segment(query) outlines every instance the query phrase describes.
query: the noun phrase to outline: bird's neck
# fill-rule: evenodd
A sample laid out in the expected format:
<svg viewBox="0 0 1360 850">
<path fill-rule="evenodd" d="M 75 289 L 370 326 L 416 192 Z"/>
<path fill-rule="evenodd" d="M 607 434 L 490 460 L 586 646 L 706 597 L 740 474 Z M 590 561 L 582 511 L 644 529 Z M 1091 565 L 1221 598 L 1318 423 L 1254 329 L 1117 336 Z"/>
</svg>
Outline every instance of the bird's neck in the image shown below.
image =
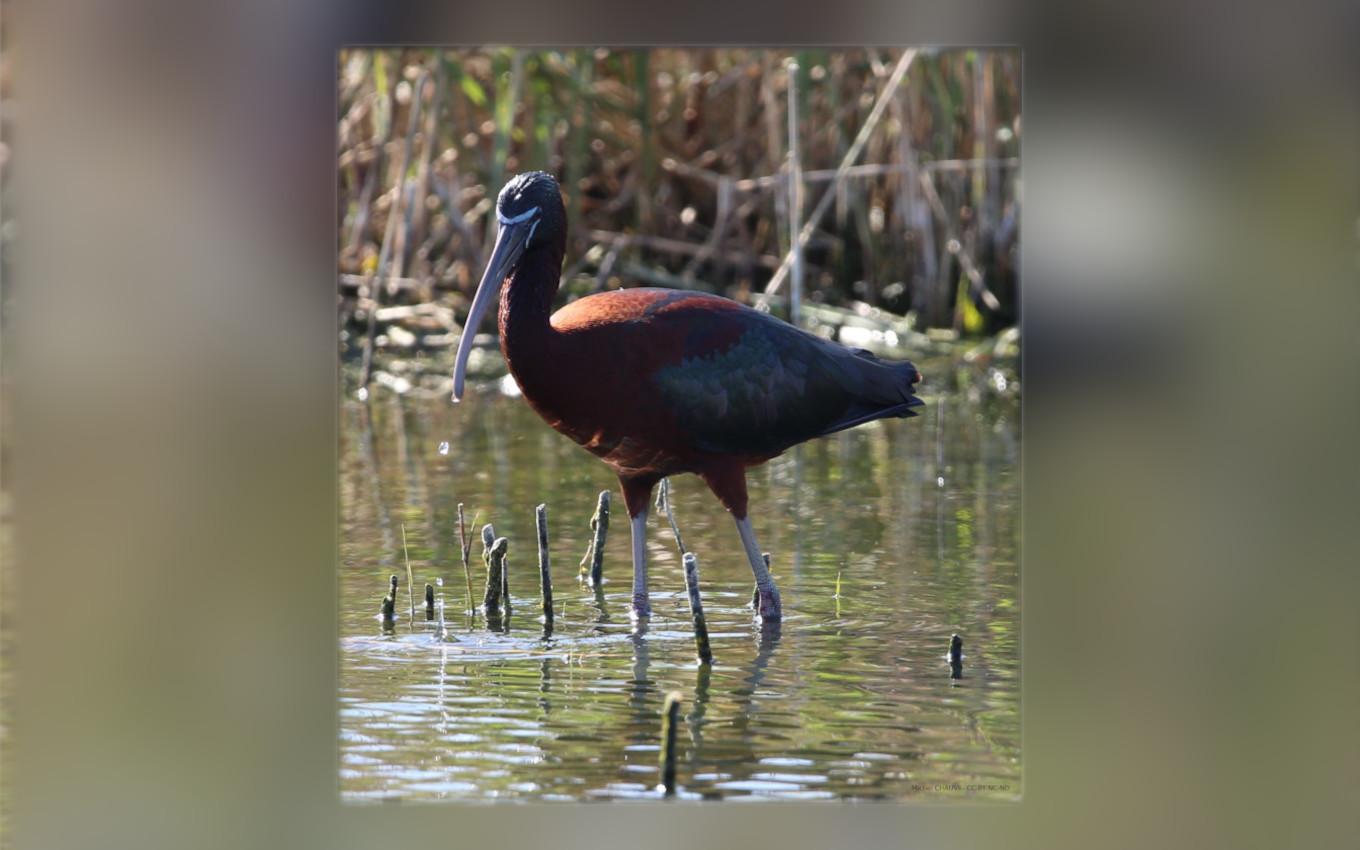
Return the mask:
<svg viewBox="0 0 1360 850">
<path fill-rule="evenodd" d="M 512 372 L 519 376 L 521 370 L 532 363 L 548 356 L 547 349 L 554 333 L 549 320 L 558 287 L 565 245 L 541 247 L 525 254 L 516 270 L 506 281 L 501 294 L 498 319 L 501 346 Z"/>
</svg>

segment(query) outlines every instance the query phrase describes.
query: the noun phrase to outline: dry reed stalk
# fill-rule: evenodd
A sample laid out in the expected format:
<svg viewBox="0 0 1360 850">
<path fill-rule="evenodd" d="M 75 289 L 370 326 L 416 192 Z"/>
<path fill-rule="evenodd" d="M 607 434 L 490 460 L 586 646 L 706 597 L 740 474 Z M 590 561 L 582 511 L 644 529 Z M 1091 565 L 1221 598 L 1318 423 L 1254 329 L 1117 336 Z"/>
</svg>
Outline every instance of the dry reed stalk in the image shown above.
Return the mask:
<svg viewBox="0 0 1360 850">
<path fill-rule="evenodd" d="M 550 560 L 546 514 L 546 505 L 542 504 L 536 507 L 535 513 L 538 544 L 542 610 L 546 623 L 551 624 L 554 618 Z"/>
<path fill-rule="evenodd" d="M 774 68 L 773 53 L 766 53 L 763 57 L 763 63 L 761 81 L 761 92 L 766 128 L 767 162 L 762 170 L 771 174 L 780 172 L 783 145 L 779 129 L 778 108 L 773 86 Z M 786 197 L 781 193 L 776 192 L 774 197 L 775 219 L 773 223 L 776 234 L 783 234 L 787 217 Z M 780 254 L 786 253 L 787 247 L 780 243 Z M 777 235 L 776 242 L 780 241 Z"/>
<path fill-rule="evenodd" d="M 580 222 L 581 208 L 581 196 L 580 185 L 586 174 L 586 146 L 590 136 L 589 119 L 589 97 L 594 75 L 594 64 L 593 53 L 589 48 L 576 51 L 572 82 L 575 95 L 571 119 L 572 131 L 570 135 L 565 164 L 564 187 L 568 202 L 568 221 L 573 225 Z"/>
<path fill-rule="evenodd" d="M 447 70 L 445 64 L 436 58 L 436 68 L 431 99 L 422 136 L 422 153 L 416 176 L 416 195 L 411 208 L 413 214 L 410 218 L 410 245 L 422 245 L 429 222 L 426 200 L 431 191 L 432 167 L 434 153 L 438 146 L 438 131 L 442 105 L 447 84 Z M 426 78 L 422 76 L 422 84 L 416 96 L 423 98 L 424 88 L 428 84 Z"/>
<path fill-rule="evenodd" d="M 889 100 L 901 81 L 917 52 L 914 47 L 904 52 L 893 72 L 881 91 L 868 117 L 837 170 L 833 183 L 837 183 L 844 179 L 844 173 L 857 158 L 878 122 Z M 834 192 L 829 189 L 822 197 L 799 233 L 798 239 L 799 245 L 805 245 L 815 230 L 834 196 Z M 785 259 L 763 291 L 766 297 L 775 293 L 787 274 L 792 261 L 792 254 L 786 254 Z M 765 297 L 758 304 L 763 307 L 768 303 Z"/>
<path fill-rule="evenodd" d="M 656 503 L 657 507 L 665 512 L 673 531 L 682 559 L 687 553 L 673 515 L 670 496 L 669 478 L 663 478 L 660 483 Z"/>
<path fill-rule="evenodd" d="M 382 627 L 384 631 L 390 631 L 394 629 L 395 623 L 395 598 L 398 587 L 398 577 L 394 573 L 390 578 L 390 586 L 388 594 L 382 599 L 381 611 Z"/>
<path fill-rule="evenodd" d="M 1019 167 L 1020 159 L 1015 157 L 982 160 L 970 159 L 939 160 L 925 163 L 905 161 L 898 163 L 866 164 L 848 167 L 844 173 L 845 178 L 875 177 L 918 172 L 961 171 L 990 167 Z M 783 180 L 778 176 L 767 176 L 734 181 L 734 188 L 743 192 L 767 189 L 778 186 Z M 823 169 L 803 172 L 803 182 L 807 184 L 833 181 L 843 173 L 838 169 Z M 712 178 L 715 182 L 722 176 L 714 174 Z M 678 166 L 675 170 L 679 172 L 688 167 Z M 699 169 L 690 169 L 692 173 Z M 910 138 L 904 133 L 903 138 Z"/>
<path fill-rule="evenodd" d="M 674 796 L 676 788 L 676 766 L 677 760 L 676 745 L 678 721 L 683 698 L 679 691 L 671 691 L 665 698 L 662 713 L 662 744 L 660 757 L 662 777 L 661 787 L 666 797 Z"/>
<path fill-rule="evenodd" d="M 699 248 L 684 268 L 681 276 L 692 281 L 700 264 L 716 256 L 720 261 L 727 256 L 726 252 L 719 253 L 718 249 L 726 236 L 732 204 L 734 181 L 725 175 L 718 175 L 717 211 L 713 228 L 708 239 Z"/>
<path fill-rule="evenodd" d="M 703 250 L 703 246 L 660 237 L 653 237 L 597 230 L 591 230 L 588 235 L 595 241 L 609 244 L 612 252 L 618 251 L 620 246 L 633 245 L 663 252 L 687 255 L 699 255 Z M 780 259 L 771 255 L 761 255 L 755 258 L 756 265 L 772 269 L 778 268 Z M 725 261 L 736 264 L 747 260 L 748 255 L 739 251 L 725 251 L 720 255 Z"/>
<path fill-rule="evenodd" d="M 650 114 L 650 80 L 648 75 L 650 51 L 643 49 L 633 50 L 634 85 L 637 96 L 635 120 L 639 129 L 639 136 L 637 150 L 638 166 L 636 170 L 638 177 L 636 204 L 636 217 L 637 231 L 644 233 L 653 231 L 653 221 L 651 196 L 654 180 L 650 129 L 653 122 Z"/>
<path fill-rule="evenodd" d="M 339 183 L 345 213 L 340 249 L 345 267 L 387 246 L 384 292 L 358 302 L 358 310 L 390 302 L 408 305 L 431 294 L 412 295 L 407 286 L 466 287 L 487 245 L 483 224 L 511 157 L 517 171 L 543 167 L 561 175 L 571 223 L 567 281 L 588 263 L 593 274 L 602 260 L 614 260 L 601 279 L 632 274 L 631 261 L 648 263 L 646 281 L 737 295 L 790 275 L 795 245 L 805 245 L 803 306 L 817 293 L 833 304 L 848 295 L 838 243 L 864 244 L 868 300 L 880 299 L 897 312 L 913 307 L 924 326 L 949 326 L 963 286 L 979 306 L 987 302 L 968 267 L 990 283 L 1005 251 L 995 250 L 1003 216 L 1019 201 L 1006 171 L 1019 163 L 1001 128 L 1019 127 L 1018 54 L 1004 50 L 936 50 L 915 56 L 912 85 L 900 84 L 877 128 L 864 139 L 853 166 L 844 161 L 899 57 L 884 51 L 800 51 L 785 93 L 778 92 L 783 55 L 772 51 L 710 50 L 598 51 L 376 50 L 365 63 L 346 51 L 340 64 Z M 800 215 L 799 241 L 789 239 L 794 169 L 782 167 L 784 120 L 796 110 L 803 192 L 816 185 L 837 216 Z M 423 103 L 410 180 L 389 195 L 399 163 L 400 135 Z M 394 83 L 423 74 L 412 109 L 390 106 Z M 633 240 L 597 249 L 581 237 L 593 231 L 628 231 Z M 397 229 L 390 240 L 368 231 L 389 198 Z M 927 208 L 919 175 L 931 173 L 946 218 Z M 860 211 L 870 206 L 890 217 L 886 228 Z M 947 223 L 963 254 L 955 260 L 942 224 Z M 361 346 L 364 325 L 342 316 Z M 1014 291 L 991 284 L 1008 306 Z M 879 288 L 888 281 L 902 282 L 891 294 Z M 357 309 L 348 292 L 342 311 Z M 700 230 L 686 207 L 699 211 Z M 655 259 L 630 254 L 663 251 Z"/>
<path fill-rule="evenodd" d="M 503 537 L 494 540 L 486 549 L 483 556 L 487 566 L 487 576 L 483 607 L 488 619 L 499 616 L 502 612 L 502 594 L 504 585 L 505 557 L 508 546 L 508 540 Z"/>
<path fill-rule="evenodd" d="M 920 177 L 920 184 L 936 216 L 943 226 L 946 243 L 946 250 L 957 258 L 964 273 L 971 282 L 970 291 L 976 292 L 983 302 L 992 310 L 998 310 L 1000 305 L 994 294 L 987 288 L 981 273 L 950 224 L 946 211 L 932 180 L 928 174 L 922 173 Z"/>
<path fill-rule="evenodd" d="M 682 558 L 687 592 L 698 657 L 701 664 L 712 664 L 713 658 L 698 583 L 697 561 L 693 553 L 685 553 Z"/>
<path fill-rule="evenodd" d="M 419 125 L 420 99 L 413 97 L 408 117 L 407 135 L 393 200 L 376 271 L 370 286 L 370 295 L 375 309 L 369 312 L 365 345 L 359 385 L 366 390 L 371 377 L 376 331 L 376 308 L 380 306 L 388 268 L 391 260 L 396 229 L 401 218 L 400 211 L 406 172 L 409 168 L 415 135 Z M 420 78 L 420 87 L 423 87 L 424 74 Z M 399 265 L 396 277 L 401 277 Z M 395 132 L 395 122 L 391 131 Z"/>
<path fill-rule="evenodd" d="M 593 533 L 590 546 L 580 565 L 581 577 L 587 579 L 590 585 L 596 588 L 602 588 L 602 572 L 603 552 L 609 523 L 610 501 L 610 491 L 606 490 L 599 494 L 596 511 L 590 521 L 590 527 Z M 588 561 L 590 566 L 586 567 Z"/>
</svg>

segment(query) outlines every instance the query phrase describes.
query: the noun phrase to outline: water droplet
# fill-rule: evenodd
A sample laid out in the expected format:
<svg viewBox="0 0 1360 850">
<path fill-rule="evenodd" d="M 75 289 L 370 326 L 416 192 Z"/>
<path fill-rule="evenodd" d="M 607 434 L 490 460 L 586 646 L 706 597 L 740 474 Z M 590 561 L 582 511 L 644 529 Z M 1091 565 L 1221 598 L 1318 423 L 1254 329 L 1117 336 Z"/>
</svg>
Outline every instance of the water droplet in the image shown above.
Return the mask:
<svg viewBox="0 0 1360 850">
<path fill-rule="evenodd" d="M 357 393 L 358 401 L 367 401 L 369 393 L 367 387 L 360 387 Z"/>
<path fill-rule="evenodd" d="M 944 487 L 944 479 L 942 475 L 937 478 L 937 487 Z"/>
<path fill-rule="evenodd" d="M 442 587 L 443 585 L 442 577 L 437 577 L 436 580 L 436 585 Z"/>
<path fill-rule="evenodd" d="M 443 441 L 438 445 L 438 450 L 441 455 L 448 455 L 450 447 L 448 441 Z"/>
</svg>

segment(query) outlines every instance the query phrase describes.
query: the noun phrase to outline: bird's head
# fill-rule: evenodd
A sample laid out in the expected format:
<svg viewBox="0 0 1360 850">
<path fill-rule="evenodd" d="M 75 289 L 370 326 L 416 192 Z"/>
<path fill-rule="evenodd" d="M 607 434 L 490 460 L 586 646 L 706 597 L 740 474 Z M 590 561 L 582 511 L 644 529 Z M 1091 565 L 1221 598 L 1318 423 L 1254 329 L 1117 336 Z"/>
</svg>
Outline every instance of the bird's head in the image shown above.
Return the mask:
<svg viewBox="0 0 1360 850">
<path fill-rule="evenodd" d="M 498 226 L 495 245 L 475 295 L 464 327 L 455 362 L 453 400 L 458 401 L 463 395 L 467 362 L 476 331 L 506 278 L 513 274 L 526 253 L 547 246 L 553 240 L 561 240 L 565 214 L 560 188 L 552 176 L 543 172 L 528 172 L 517 176 L 507 183 L 498 196 L 496 211 Z"/>
<path fill-rule="evenodd" d="M 498 226 L 498 243 L 504 231 L 523 232 L 524 251 L 544 245 L 550 234 L 562 224 L 563 204 L 558 184 L 552 176 L 543 172 L 528 172 L 516 176 L 506 184 L 499 194 L 496 207 Z"/>
</svg>

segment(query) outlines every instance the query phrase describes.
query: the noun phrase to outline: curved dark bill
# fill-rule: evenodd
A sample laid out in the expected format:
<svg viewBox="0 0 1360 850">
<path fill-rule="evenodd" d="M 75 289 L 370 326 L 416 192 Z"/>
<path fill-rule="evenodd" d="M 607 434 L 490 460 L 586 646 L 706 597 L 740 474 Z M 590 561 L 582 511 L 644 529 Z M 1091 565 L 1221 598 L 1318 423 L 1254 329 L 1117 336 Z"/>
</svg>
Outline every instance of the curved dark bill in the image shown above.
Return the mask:
<svg viewBox="0 0 1360 850">
<path fill-rule="evenodd" d="M 474 337 L 490 305 L 495 303 L 502 283 L 514 268 L 525 248 L 532 226 L 527 222 L 500 225 L 491 257 L 473 299 L 460 341 L 455 362 L 452 401 L 461 401 L 464 392 L 466 368 Z"/>
</svg>

